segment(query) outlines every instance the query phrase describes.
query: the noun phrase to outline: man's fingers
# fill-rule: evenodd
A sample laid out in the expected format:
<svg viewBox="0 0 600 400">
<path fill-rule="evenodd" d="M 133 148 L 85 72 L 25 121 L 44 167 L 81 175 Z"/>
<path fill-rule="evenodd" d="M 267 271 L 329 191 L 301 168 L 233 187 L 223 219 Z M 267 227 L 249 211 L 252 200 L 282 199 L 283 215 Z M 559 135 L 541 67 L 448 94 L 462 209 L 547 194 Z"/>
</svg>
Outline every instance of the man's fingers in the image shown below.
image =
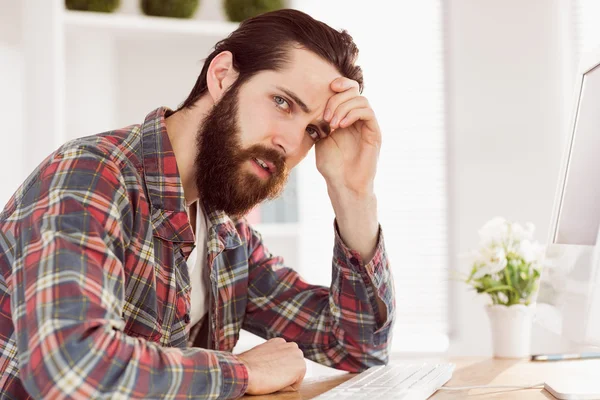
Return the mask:
<svg viewBox="0 0 600 400">
<path fill-rule="evenodd" d="M 295 342 L 287 342 L 286 346 L 292 349 L 298 349 L 299 347 L 297 343 Z"/>
<path fill-rule="evenodd" d="M 362 137 L 375 142 L 380 142 L 381 139 L 378 124 L 375 117 L 374 112 L 371 108 L 352 109 L 347 115 L 340 123 L 340 127 L 343 128 L 347 127 L 353 124 L 359 120 L 365 121 L 368 132 L 372 132 L 373 136 L 368 138 Z"/>
<path fill-rule="evenodd" d="M 284 391 L 298 391 L 304 379 L 306 372 L 306 368 L 304 364 L 304 367 L 300 375 L 296 381 L 289 386 L 281 390 Z"/>
<path fill-rule="evenodd" d="M 294 392 L 298 391 L 298 388 L 293 385 L 290 385 L 280 390 L 280 392 Z"/>
<path fill-rule="evenodd" d="M 305 371 L 304 373 L 297 381 L 292 384 L 280 390 L 280 391 L 285 392 L 292 392 L 299 391 L 302 383 L 304 379 L 304 377 Z"/>
<path fill-rule="evenodd" d="M 351 110 L 356 109 L 369 108 L 370 106 L 368 101 L 365 97 L 359 96 L 351 99 L 339 105 L 335 111 L 330 123 L 330 128 L 335 129 L 341 127 L 340 123 L 347 115 Z"/>
<path fill-rule="evenodd" d="M 336 94 L 330 97 L 327 103 L 324 111 L 323 118 L 328 123 L 332 118 L 337 108 L 342 104 L 346 102 L 355 97 L 361 97 L 357 90 L 348 90 Z"/>
<path fill-rule="evenodd" d="M 355 109 L 350 112 L 346 118 L 342 121 L 341 126 L 343 128 L 351 125 L 360 120 L 365 124 L 361 131 L 361 139 L 370 144 L 379 148 L 381 147 L 382 138 L 379 126 L 372 109 L 362 108 L 364 109 Z"/>
<path fill-rule="evenodd" d="M 355 88 L 358 92 L 359 88 L 359 85 L 357 81 L 344 77 L 340 77 L 333 80 L 330 86 L 331 86 L 332 90 L 339 92 L 353 88 Z"/>
<path fill-rule="evenodd" d="M 306 363 L 302 351 L 294 341 L 287 342 L 284 338 L 279 337 L 269 339 L 269 340 L 239 355 L 238 358 L 246 365 L 248 372 L 248 394 L 265 394 L 280 390 L 285 391 L 297 391 L 306 373 Z"/>
<path fill-rule="evenodd" d="M 340 127 L 346 127 L 351 125 L 359 120 L 363 120 L 367 121 L 374 118 L 374 113 L 372 109 L 368 108 L 357 108 L 350 111 L 346 116 L 340 123 Z"/>
</svg>

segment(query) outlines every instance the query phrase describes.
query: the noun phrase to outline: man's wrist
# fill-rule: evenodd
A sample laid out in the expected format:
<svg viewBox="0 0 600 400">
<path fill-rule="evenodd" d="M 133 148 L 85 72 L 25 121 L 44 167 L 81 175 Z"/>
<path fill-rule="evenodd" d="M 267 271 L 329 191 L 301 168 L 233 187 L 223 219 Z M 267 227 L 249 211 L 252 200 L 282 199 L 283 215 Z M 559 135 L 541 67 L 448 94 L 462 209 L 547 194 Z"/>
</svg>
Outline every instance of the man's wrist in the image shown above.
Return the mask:
<svg viewBox="0 0 600 400">
<path fill-rule="evenodd" d="M 221 395 L 225 398 L 236 398 L 241 396 L 246 393 L 249 383 L 249 369 L 246 363 L 241 360 L 240 357 L 229 352 L 214 351 L 214 353 L 218 359 L 222 380 Z"/>
<path fill-rule="evenodd" d="M 365 185 L 360 187 L 348 187 L 337 183 L 333 181 L 326 181 L 327 185 L 327 191 L 336 214 L 345 212 L 347 210 L 376 205 L 376 198 L 372 184 Z"/>
<path fill-rule="evenodd" d="M 246 371 L 246 379 L 247 383 L 245 388 L 244 393 L 250 390 L 251 390 L 250 384 L 251 374 L 249 363 L 245 361 L 241 355 L 237 355 L 235 356 L 238 360 L 242 364 Z"/>
<path fill-rule="evenodd" d="M 375 252 L 379 229 L 379 225 L 377 215 L 377 200 L 375 194 L 371 191 L 359 192 L 328 186 L 328 191 L 336 217 L 337 226 L 342 240 L 347 247 L 356 251 L 360 254 L 364 262 L 369 262 Z"/>
</svg>

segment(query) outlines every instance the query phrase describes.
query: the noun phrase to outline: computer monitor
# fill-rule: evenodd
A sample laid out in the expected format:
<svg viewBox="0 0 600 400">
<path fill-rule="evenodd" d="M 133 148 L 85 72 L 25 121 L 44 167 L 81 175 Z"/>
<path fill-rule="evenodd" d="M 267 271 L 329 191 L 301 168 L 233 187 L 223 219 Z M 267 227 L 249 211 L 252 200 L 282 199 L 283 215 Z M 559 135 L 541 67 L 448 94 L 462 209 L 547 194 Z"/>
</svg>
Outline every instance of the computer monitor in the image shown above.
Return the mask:
<svg viewBox="0 0 600 400">
<path fill-rule="evenodd" d="M 584 55 L 577 78 L 575 102 L 572 121 L 566 142 L 566 147 L 559 179 L 550 226 L 546 262 L 550 265 L 543 270 L 537 298 L 532 340 L 532 353 L 558 353 L 583 351 L 600 346 L 600 245 L 598 238 L 600 223 L 600 51 Z"/>
</svg>

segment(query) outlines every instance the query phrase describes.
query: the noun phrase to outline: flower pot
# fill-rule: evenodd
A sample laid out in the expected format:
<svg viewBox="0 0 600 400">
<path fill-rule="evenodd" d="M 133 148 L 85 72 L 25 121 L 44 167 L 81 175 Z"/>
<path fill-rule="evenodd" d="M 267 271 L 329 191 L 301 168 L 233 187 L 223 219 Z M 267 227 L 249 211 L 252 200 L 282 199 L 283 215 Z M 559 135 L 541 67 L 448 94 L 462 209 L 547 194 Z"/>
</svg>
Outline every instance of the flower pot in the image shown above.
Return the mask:
<svg viewBox="0 0 600 400">
<path fill-rule="evenodd" d="M 524 358 L 530 356 L 531 336 L 532 323 L 535 310 L 534 306 L 517 305 L 507 306 L 495 304 L 487 306 L 486 309 L 490 322 L 492 337 L 494 357 L 499 358 Z"/>
<path fill-rule="evenodd" d="M 223 0 L 223 6 L 226 14 L 229 20 L 233 22 L 240 22 L 248 18 L 250 18 L 266 12 L 278 10 L 285 7 L 285 0 Z"/>
<path fill-rule="evenodd" d="M 120 4 L 120 0 L 65 0 L 65 4 L 66 8 L 70 10 L 83 11 L 104 12 L 109 13 L 114 12 L 118 8 Z"/>
<path fill-rule="evenodd" d="M 178 18 L 192 18 L 199 5 L 200 0 L 141 0 L 141 8 L 143 13 L 150 16 L 154 16 Z"/>
</svg>

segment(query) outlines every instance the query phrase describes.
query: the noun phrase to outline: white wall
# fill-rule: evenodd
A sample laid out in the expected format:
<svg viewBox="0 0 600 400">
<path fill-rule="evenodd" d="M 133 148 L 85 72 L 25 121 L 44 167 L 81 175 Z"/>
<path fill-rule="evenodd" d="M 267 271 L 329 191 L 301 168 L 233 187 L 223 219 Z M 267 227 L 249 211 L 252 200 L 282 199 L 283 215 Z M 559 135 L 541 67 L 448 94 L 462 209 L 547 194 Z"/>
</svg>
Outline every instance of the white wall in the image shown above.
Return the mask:
<svg viewBox="0 0 600 400">
<path fill-rule="evenodd" d="M 533 222 L 537 226 L 536 239 L 545 243 L 562 151 L 565 124 L 564 104 L 565 88 L 563 84 L 563 55 L 560 11 L 565 2 L 558 0 L 484 0 L 448 0 L 447 5 L 447 78 L 448 86 L 447 103 L 450 151 L 451 201 L 451 247 L 457 255 L 477 246 L 477 229 L 492 216 L 501 215 L 512 220 Z M 485 298 L 467 290 L 464 284 L 454 283 L 454 329 L 450 350 L 451 354 L 470 355 L 491 354 L 491 342 L 487 318 L 484 311 Z M 469 268 L 462 264 L 461 271 L 466 272 Z M 454 257 L 458 268 L 460 259 Z"/>
<path fill-rule="evenodd" d="M 19 3 L 9 0 L 0 0 L 0 56 L 0 120 L 2 124 L 0 130 L 0 211 L 23 179 L 22 160 L 23 143 L 22 138 L 22 91 L 23 87 L 22 80 L 22 54 L 20 50 L 21 34 L 20 15 L 21 7 Z"/>
</svg>

